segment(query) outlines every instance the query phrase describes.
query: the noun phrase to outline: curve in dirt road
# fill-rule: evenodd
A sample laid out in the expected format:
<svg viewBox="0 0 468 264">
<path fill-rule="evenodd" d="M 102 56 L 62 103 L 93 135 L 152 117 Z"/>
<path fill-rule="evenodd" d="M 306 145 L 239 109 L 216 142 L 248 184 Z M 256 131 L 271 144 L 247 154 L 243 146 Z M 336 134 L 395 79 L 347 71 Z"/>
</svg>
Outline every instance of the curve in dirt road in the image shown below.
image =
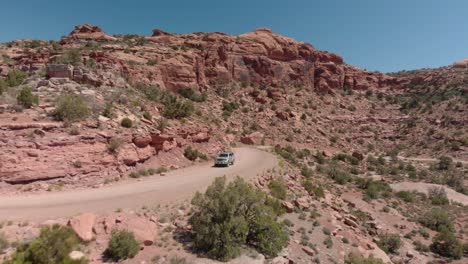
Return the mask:
<svg viewBox="0 0 468 264">
<path fill-rule="evenodd" d="M 97 189 L 90 189 L 33 195 L 9 196 L 0 197 L 0 219 L 33 220 L 43 220 L 70 216 L 84 212 L 102 212 L 111 211 L 121 208 L 134 208 L 181 201 L 191 198 L 196 191 L 203 191 L 217 177 L 225 175 L 229 178 L 238 175 L 245 179 L 250 180 L 268 169 L 275 167 L 278 163 L 277 159 L 273 154 L 257 149 L 244 147 L 235 149 L 236 159 L 236 164 L 227 168 L 217 168 L 207 163 L 169 172 L 164 176 L 154 176 L 135 181 L 123 182 Z"/>
</svg>

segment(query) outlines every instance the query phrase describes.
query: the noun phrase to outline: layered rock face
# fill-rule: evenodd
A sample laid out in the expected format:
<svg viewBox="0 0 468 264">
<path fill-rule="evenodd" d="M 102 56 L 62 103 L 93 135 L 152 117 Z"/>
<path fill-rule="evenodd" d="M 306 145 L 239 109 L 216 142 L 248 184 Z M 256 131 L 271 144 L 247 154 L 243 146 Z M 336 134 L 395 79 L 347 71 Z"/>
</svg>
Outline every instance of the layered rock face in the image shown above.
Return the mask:
<svg viewBox="0 0 468 264">
<path fill-rule="evenodd" d="M 221 33 L 196 33 L 184 35 L 173 35 L 161 30 L 153 30 L 153 36 L 147 38 L 162 49 L 166 47 L 172 47 L 173 51 L 160 50 L 155 57 L 159 62 L 155 67 L 153 78 L 159 81 L 159 85 L 171 89 L 178 89 L 184 87 L 191 87 L 206 89 L 233 82 L 238 82 L 249 85 L 280 87 L 301 86 L 326 91 L 345 87 L 355 89 L 383 88 L 398 85 L 398 79 L 377 73 L 367 72 L 345 64 L 342 58 L 335 54 L 316 50 L 311 44 L 298 42 L 290 38 L 279 35 L 266 28 L 262 28 L 251 32 L 237 36 L 232 36 Z"/>
<path fill-rule="evenodd" d="M 102 31 L 102 29 L 97 26 L 92 25 L 88 24 L 83 24 L 85 25 L 80 25 L 76 26 L 74 30 L 69 34 L 69 38 L 77 40 L 92 40 L 107 41 L 111 41 L 116 40 L 116 38 L 109 35 L 108 35 Z"/>
</svg>

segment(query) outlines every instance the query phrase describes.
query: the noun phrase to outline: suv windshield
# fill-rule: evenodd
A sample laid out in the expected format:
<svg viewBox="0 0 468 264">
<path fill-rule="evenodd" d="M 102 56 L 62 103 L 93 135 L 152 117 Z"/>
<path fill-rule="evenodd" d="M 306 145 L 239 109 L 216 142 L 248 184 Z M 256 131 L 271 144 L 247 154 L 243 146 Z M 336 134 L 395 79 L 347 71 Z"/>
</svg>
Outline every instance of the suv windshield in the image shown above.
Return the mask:
<svg viewBox="0 0 468 264">
<path fill-rule="evenodd" d="M 229 156 L 229 154 L 225 153 L 223 153 L 218 156 L 224 158 Z"/>
</svg>

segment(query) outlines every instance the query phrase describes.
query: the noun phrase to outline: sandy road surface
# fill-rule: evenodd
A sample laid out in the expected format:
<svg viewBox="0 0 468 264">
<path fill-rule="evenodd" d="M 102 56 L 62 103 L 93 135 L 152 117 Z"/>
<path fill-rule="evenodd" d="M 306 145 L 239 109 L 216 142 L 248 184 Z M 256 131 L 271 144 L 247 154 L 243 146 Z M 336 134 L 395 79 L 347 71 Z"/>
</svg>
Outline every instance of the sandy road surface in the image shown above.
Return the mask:
<svg viewBox="0 0 468 264">
<path fill-rule="evenodd" d="M 396 191 L 410 191 L 414 190 L 420 192 L 428 194 L 429 189 L 431 188 L 438 187 L 443 187 L 445 190 L 447 195 L 447 199 L 455 201 L 464 205 L 468 205 L 468 196 L 465 195 L 461 193 L 459 193 L 454 190 L 442 185 L 428 183 L 416 182 L 399 182 L 401 183 L 390 184 L 391 188 Z"/>
<path fill-rule="evenodd" d="M 236 164 L 228 168 L 218 168 L 212 167 L 212 163 L 199 165 L 170 172 L 163 176 L 153 176 L 136 181 L 124 182 L 97 189 L 89 189 L 36 195 L 6 196 L 0 197 L 0 219 L 37 220 L 53 219 L 59 217 L 65 217 L 88 211 L 97 212 L 113 211 L 118 208 L 136 208 L 144 205 L 150 206 L 162 203 L 176 202 L 191 198 L 195 192 L 204 190 L 216 177 L 225 175 L 232 178 L 238 175 L 248 180 L 253 178 L 258 174 L 277 165 L 277 158 L 272 154 L 255 148 L 238 148 L 234 150 L 236 154 Z"/>
</svg>

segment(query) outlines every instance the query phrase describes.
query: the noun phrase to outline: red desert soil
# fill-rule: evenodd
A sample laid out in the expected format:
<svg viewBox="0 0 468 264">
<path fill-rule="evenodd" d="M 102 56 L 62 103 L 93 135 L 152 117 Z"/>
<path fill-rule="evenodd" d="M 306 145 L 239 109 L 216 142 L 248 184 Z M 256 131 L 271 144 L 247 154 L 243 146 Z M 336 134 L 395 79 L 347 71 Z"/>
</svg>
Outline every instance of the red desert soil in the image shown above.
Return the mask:
<svg viewBox="0 0 468 264">
<path fill-rule="evenodd" d="M 39 220 L 70 216 L 83 212 L 102 212 L 114 210 L 121 208 L 136 208 L 140 206 L 181 201 L 190 198 L 196 192 L 204 189 L 217 177 L 225 175 L 231 178 L 237 175 L 249 180 L 268 169 L 277 165 L 277 160 L 274 155 L 258 149 L 242 147 L 234 150 L 237 157 L 235 165 L 228 168 L 218 168 L 212 167 L 212 163 L 207 163 L 170 172 L 163 176 L 156 176 L 132 182 L 127 182 L 98 189 L 90 189 L 46 194 L 0 197 L 0 218 L 5 219 Z"/>
</svg>

